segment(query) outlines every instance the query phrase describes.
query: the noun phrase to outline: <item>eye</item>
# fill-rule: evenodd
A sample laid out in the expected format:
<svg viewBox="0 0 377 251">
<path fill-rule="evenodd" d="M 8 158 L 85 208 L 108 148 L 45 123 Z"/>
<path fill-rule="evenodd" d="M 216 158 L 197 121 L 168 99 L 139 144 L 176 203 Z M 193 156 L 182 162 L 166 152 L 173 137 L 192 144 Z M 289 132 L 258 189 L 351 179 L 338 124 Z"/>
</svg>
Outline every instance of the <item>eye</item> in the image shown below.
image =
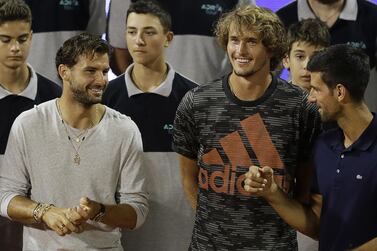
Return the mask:
<svg viewBox="0 0 377 251">
<path fill-rule="evenodd" d="M 157 33 L 154 31 L 146 31 L 145 34 L 149 36 L 155 35 Z"/>
<path fill-rule="evenodd" d="M 127 34 L 131 35 L 135 35 L 136 33 L 136 31 L 132 30 L 127 30 Z"/>
<path fill-rule="evenodd" d="M 255 45 L 259 42 L 258 41 L 253 39 L 251 39 L 247 41 L 248 45 L 254 46 Z"/>
<path fill-rule="evenodd" d="M 90 74 L 94 74 L 95 72 L 95 70 L 93 69 L 87 69 L 84 71 Z"/>
<path fill-rule="evenodd" d="M 239 43 L 239 42 L 238 38 L 234 37 L 232 37 L 229 39 L 231 43 L 235 44 Z"/>
<path fill-rule="evenodd" d="M 298 54 L 294 56 L 296 57 L 296 58 L 301 61 L 304 60 L 305 60 L 306 57 L 304 56 L 306 55 Z"/>
<path fill-rule="evenodd" d="M 6 37 L 0 37 L 0 41 L 4 43 L 8 43 L 12 40 L 10 38 Z"/>
<path fill-rule="evenodd" d="M 16 40 L 20 43 L 24 43 L 28 40 L 28 36 L 21 36 L 23 37 L 20 37 Z"/>
</svg>

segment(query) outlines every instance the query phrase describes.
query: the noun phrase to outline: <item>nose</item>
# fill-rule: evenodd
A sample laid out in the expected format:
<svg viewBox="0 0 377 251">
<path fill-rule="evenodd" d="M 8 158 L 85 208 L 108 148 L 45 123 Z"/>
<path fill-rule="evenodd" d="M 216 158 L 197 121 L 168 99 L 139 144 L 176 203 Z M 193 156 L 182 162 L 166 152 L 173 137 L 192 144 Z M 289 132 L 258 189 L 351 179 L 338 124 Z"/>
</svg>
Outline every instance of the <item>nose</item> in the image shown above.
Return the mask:
<svg viewBox="0 0 377 251">
<path fill-rule="evenodd" d="M 107 84 L 108 82 L 108 74 L 107 72 L 97 71 L 97 74 L 95 76 L 95 82 L 99 84 Z"/>
<path fill-rule="evenodd" d="M 140 46 L 141 46 L 145 45 L 145 41 L 143 37 L 143 33 L 142 32 L 138 32 L 136 36 L 136 44 Z"/>
<path fill-rule="evenodd" d="M 16 52 L 18 52 L 20 49 L 20 45 L 18 41 L 16 40 L 12 40 L 10 43 L 10 47 L 11 51 Z"/>
<path fill-rule="evenodd" d="M 316 99 L 313 88 L 311 88 L 309 93 L 308 100 L 310 103 L 316 103 Z"/>
<path fill-rule="evenodd" d="M 303 62 L 303 67 L 306 71 L 307 67 L 310 57 L 306 57 L 304 61 Z"/>
<path fill-rule="evenodd" d="M 247 48 L 246 45 L 247 44 L 243 41 L 240 41 L 237 49 L 237 52 L 241 55 L 245 53 Z"/>
</svg>

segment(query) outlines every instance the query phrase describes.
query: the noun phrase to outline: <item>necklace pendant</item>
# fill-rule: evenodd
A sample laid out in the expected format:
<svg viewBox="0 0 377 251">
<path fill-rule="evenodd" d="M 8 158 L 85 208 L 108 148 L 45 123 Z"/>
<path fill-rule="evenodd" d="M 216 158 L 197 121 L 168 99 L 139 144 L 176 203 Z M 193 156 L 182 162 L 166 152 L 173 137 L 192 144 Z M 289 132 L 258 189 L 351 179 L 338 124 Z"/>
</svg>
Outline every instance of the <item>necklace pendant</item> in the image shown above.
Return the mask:
<svg viewBox="0 0 377 251">
<path fill-rule="evenodd" d="M 76 153 L 73 160 L 75 161 L 73 162 L 77 165 L 80 165 L 80 159 L 81 161 L 79 154 Z"/>
<path fill-rule="evenodd" d="M 77 137 L 75 140 L 77 144 L 78 143 L 80 142 L 80 138 Z"/>
</svg>

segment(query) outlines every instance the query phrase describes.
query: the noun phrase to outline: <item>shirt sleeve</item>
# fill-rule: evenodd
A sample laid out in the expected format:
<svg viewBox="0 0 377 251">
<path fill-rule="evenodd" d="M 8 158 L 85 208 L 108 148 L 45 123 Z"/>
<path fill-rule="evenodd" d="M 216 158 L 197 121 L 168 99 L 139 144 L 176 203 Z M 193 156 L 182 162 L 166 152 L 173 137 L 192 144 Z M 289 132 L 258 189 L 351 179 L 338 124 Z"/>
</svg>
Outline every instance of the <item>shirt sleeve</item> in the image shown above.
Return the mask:
<svg viewBox="0 0 377 251">
<path fill-rule="evenodd" d="M 197 159 L 197 155 L 199 150 L 199 136 L 194 116 L 194 95 L 196 88 L 186 93 L 177 109 L 176 115 L 174 123 L 173 144 L 173 149 L 174 151 L 191 159 Z"/>
<path fill-rule="evenodd" d="M 87 26 L 86 31 L 89 33 L 97 35 L 101 35 L 105 33 L 106 29 L 106 1 L 102 0 L 92 0 L 88 2 L 90 2 L 89 11 L 89 15 L 90 15 Z"/>
<path fill-rule="evenodd" d="M 306 93 L 303 98 L 301 105 L 299 127 L 300 132 L 299 139 L 299 155 L 298 153 L 299 158 L 298 160 L 302 162 L 306 162 L 310 160 L 312 156 L 312 154 L 314 143 L 320 132 L 321 124 L 320 115 L 319 117 L 318 109 L 316 105 L 308 101 L 308 96 Z"/>
<path fill-rule="evenodd" d="M 1 215 L 5 217 L 9 218 L 7 212 L 9 203 L 11 199 L 18 195 L 28 197 L 31 186 L 30 182 L 29 173 L 26 167 L 27 157 L 26 159 L 24 134 L 21 125 L 17 118 L 12 127 L 9 137 L 4 157 L 0 167 L 0 195 Z"/>
<path fill-rule="evenodd" d="M 128 0 L 112 0 L 111 3 L 109 13 L 108 37 L 108 42 L 109 40 L 110 45 L 116 48 L 126 49 L 126 43 L 125 36 L 126 24 L 125 26 L 126 20 L 126 14 L 128 9 L 130 5 L 130 1 Z"/>
<path fill-rule="evenodd" d="M 311 185 L 310 192 L 314 194 L 320 194 L 318 181 L 316 168 L 313 168 L 313 172 L 312 181 Z"/>
<path fill-rule="evenodd" d="M 117 189 L 116 199 L 118 203 L 127 204 L 134 208 L 137 215 L 137 221 L 135 229 L 141 226 L 144 222 L 149 211 L 148 198 L 148 194 L 146 190 L 146 175 L 144 169 L 144 165 L 142 156 L 143 152 L 141 135 L 136 125 L 132 122 L 131 135 L 130 143 L 125 143 L 121 153 L 121 165 L 122 165 L 120 178 Z"/>
</svg>

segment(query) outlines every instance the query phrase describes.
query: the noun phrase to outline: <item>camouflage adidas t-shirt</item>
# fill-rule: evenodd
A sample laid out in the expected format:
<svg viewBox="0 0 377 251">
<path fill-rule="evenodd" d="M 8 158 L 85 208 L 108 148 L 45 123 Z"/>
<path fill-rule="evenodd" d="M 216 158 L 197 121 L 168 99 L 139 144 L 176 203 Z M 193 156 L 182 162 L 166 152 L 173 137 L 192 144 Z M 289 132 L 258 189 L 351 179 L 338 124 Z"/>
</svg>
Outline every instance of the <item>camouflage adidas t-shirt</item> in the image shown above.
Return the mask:
<svg viewBox="0 0 377 251">
<path fill-rule="evenodd" d="M 243 189 L 244 174 L 248 171 L 249 165 L 269 166 L 274 168 L 275 180 L 291 197 L 293 193 L 295 171 L 300 161 L 307 161 L 311 152 L 313 138 L 317 135 L 319 126 L 319 118 L 315 106 L 308 103 L 306 94 L 298 88 L 280 79 L 274 77 L 270 85 L 263 96 L 255 101 L 241 101 L 230 91 L 228 83 L 228 75 L 222 79 L 208 85 L 204 85 L 194 89 L 186 94 L 177 111 L 174 128 L 174 148 L 176 152 L 192 159 L 196 159 L 199 167 L 199 191 L 195 225 L 193 232 L 190 250 L 197 250 L 297 250 L 296 232 L 282 220 L 274 210 L 263 198 L 252 196 Z"/>
</svg>

